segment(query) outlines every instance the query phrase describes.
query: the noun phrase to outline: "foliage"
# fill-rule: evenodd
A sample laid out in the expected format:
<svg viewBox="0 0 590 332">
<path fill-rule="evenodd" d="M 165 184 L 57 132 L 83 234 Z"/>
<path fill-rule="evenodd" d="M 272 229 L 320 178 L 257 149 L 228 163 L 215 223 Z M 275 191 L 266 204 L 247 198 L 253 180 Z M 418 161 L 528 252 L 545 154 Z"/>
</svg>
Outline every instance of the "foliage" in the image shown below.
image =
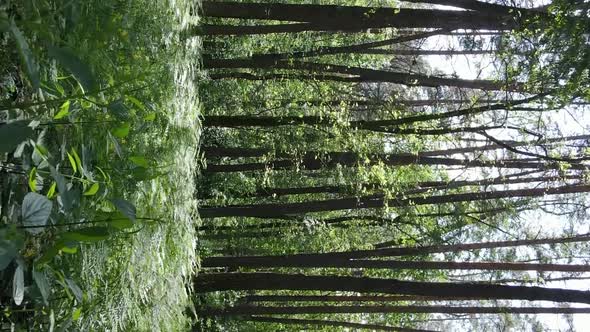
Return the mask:
<svg viewBox="0 0 590 332">
<path fill-rule="evenodd" d="M 194 160 L 198 136 L 197 103 L 192 80 L 194 74 L 196 41 L 192 40 L 181 46 L 175 45 L 181 37 L 178 32 L 187 21 L 193 3 L 178 1 L 27 1 L 7 3 L 0 8 L 0 26 L 3 60 L 1 64 L 2 86 L 0 137 L 1 221 L 0 228 L 2 244 L 0 271 L 3 280 L 14 280 L 12 285 L 2 282 L 0 292 L 3 314 L 12 328 L 102 330 L 174 330 L 186 324 L 185 310 L 188 294 L 184 284 L 195 265 L 192 231 L 195 221 L 190 182 L 179 182 L 177 178 L 192 178 L 196 167 Z M 185 145 L 182 151 L 173 149 Z"/>
</svg>

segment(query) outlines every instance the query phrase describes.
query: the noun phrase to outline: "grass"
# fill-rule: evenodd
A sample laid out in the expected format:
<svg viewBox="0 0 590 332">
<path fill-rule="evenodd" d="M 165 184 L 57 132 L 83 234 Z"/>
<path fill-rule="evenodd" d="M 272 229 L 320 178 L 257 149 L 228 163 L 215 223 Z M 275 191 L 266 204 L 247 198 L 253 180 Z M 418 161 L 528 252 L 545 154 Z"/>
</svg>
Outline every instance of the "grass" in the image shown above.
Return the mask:
<svg viewBox="0 0 590 332">
<path fill-rule="evenodd" d="M 52 291 L 48 304 L 44 304 L 34 295 L 35 283 L 28 280 L 25 301 L 20 307 L 7 302 L 0 302 L 6 318 L 2 328 L 29 329 L 46 329 L 50 327 L 90 331 L 180 331 L 189 326 L 191 317 L 186 313 L 191 304 L 190 278 L 197 269 L 196 236 L 197 216 L 194 179 L 197 175 L 200 126 L 198 117 L 200 107 L 196 86 L 199 77 L 198 60 L 200 41 L 195 38 L 184 38 L 179 32 L 197 20 L 189 14 L 194 11 L 195 1 L 188 0 L 28 1 L 7 3 L 0 11 L 13 18 L 31 49 L 31 56 L 38 65 L 41 89 L 34 89 L 30 71 L 26 67 L 27 53 L 13 51 L 15 40 L 3 33 L 2 61 L 0 65 L 2 105 L 28 104 L 42 102 L 40 106 L 14 108 L 2 114 L 1 120 L 35 120 L 52 125 L 37 129 L 33 149 L 39 148 L 46 160 L 64 174 L 72 188 L 87 193 L 92 183 L 98 183 L 101 189 L 95 194 L 81 197 L 78 208 L 71 212 L 65 211 L 61 192 L 59 201 L 53 198 L 53 225 L 39 234 L 26 234 L 24 247 L 19 251 L 23 264 L 30 270 L 66 230 L 75 230 L 82 226 L 62 227 L 60 223 L 99 220 L 101 215 L 114 211 L 110 199 L 119 197 L 133 203 L 137 210 L 138 221 L 131 227 L 122 230 L 109 228 L 109 237 L 101 241 L 78 241 L 72 255 L 63 250 L 39 269 L 48 276 Z M 2 227 L 20 227 L 20 221 L 14 212 L 25 193 L 32 190 L 26 186 L 33 167 L 37 169 L 37 192 L 50 197 L 52 178 L 42 161 L 27 166 L 19 158 L 0 159 L 4 171 L 12 164 L 11 172 L 0 175 L 11 191 L 3 196 Z M 90 69 L 101 86 L 110 90 L 97 94 L 84 87 L 84 71 L 61 63 L 48 52 L 48 43 L 72 50 L 81 63 Z M 63 146 L 79 151 L 86 163 L 85 149 L 93 151 L 92 163 L 85 164 L 88 174 L 77 173 L 70 167 Z M 60 120 L 55 117 L 64 107 L 63 99 L 69 101 L 70 113 Z M 118 101 L 123 103 L 128 114 L 118 119 L 115 108 Z M 79 286 L 83 294 L 79 299 L 74 287 L 64 281 L 66 277 Z M 4 273 L 10 277 L 17 265 L 16 260 Z M 121 128 L 128 128 L 129 134 L 116 135 Z M 67 25 L 74 17 L 82 23 Z M 20 312 L 33 310 L 33 315 L 25 316 Z M 59 103 L 42 103 L 59 99 Z"/>
</svg>

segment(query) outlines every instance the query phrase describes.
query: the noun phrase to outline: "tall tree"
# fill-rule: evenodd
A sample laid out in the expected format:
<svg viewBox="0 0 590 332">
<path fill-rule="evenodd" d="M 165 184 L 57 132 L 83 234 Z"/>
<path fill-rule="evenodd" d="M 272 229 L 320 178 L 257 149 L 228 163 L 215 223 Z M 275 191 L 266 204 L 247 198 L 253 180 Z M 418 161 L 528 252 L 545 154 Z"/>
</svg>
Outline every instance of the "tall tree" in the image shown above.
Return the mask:
<svg viewBox="0 0 590 332">
<path fill-rule="evenodd" d="M 329 320 L 309 319 L 284 318 L 264 316 L 249 316 L 245 318 L 246 321 L 270 323 L 307 326 L 334 327 L 361 329 L 376 331 L 406 332 L 436 332 L 431 330 L 418 329 L 403 327 L 398 327 L 375 324 L 359 323 Z"/>
<path fill-rule="evenodd" d="M 409 295 L 456 297 L 474 299 L 495 299 L 564 302 L 579 303 L 590 303 L 590 292 L 586 291 L 552 288 L 516 286 L 463 283 L 419 282 L 375 278 L 336 276 L 312 276 L 293 274 L 261 273 L 216 273 L 212 274 L 200 274 L 194 280 L 194 287 L 199 292 L 208 292 L 228 290 L 308 290 L 331 291 L 348 291 L 366 293 L 375 293 Z"/>
<path fill-rule="evenodd" d="M 401 198 L 387 199 L 381 195 L 312 201 L 300 203 L 281 203 L 238 205 L 234 205 L 219 207 L 203 207 L 200 211 L 200 216 L 204 218 L 227 217 L 258 217 L 265 218 L 328 211 L 334 211 L 356 209 L 392 207 L 400 207 L 412 205 L 421 205 L 469 202 L 505 198 L 541 197 L 548 195 L 555 195 L 579 193 L 585 193 L 590 190 L 590 186 L 584 185 L 567 185 L 562 187 L 519 189 L 498 191 L 463 193 L 425 197 L 421 196 L 409 198 Z"/>
</svg>

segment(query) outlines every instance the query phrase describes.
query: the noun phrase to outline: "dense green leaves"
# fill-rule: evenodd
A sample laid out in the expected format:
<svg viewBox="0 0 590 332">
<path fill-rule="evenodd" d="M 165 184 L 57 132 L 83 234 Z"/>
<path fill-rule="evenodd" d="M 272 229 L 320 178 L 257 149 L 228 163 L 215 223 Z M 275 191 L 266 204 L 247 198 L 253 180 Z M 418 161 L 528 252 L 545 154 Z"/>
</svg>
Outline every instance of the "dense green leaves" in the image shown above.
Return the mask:
<svg viewBox="0 0 590 332">
<path fill-rule="evenodd" d="M 129 134 L 131 125 L 129 123 L 125 122 L 112 130 L 112 133 L 115 137 L 120 138 L 124 138 L 128 136 Z"/>
<path fill-rule="evenodd" d="M 28 43 L 20 29 L 16 25 L 14 21 L 10 21 L 9 29 L 12 35 L 16 42 L 17 48 L 22 61 L 24 65 L 25 71 L 33 89 L 38 89 L 40 85 L 40 78 L 38 65 L 36 60 L 32 52 Z"/>
<path fill-rule="evenodd" d="M 97 90 L 98 84 L 90 67 L 87 63 L 84 63 L 72 50 L 65 48 L 60 48 L 53 46 L 48 46 L 48 54 L 55 59 L 78 80 L 86 92 Z"/>
<path fill-rule="evenodd" d="M 58 113 L 54 116 L 54 120 L 58 120 L 63 118 L 69 114 L 70 106 L 70 100 L 68 100 L 62 104 L 59 109 Z"/>
</svg>

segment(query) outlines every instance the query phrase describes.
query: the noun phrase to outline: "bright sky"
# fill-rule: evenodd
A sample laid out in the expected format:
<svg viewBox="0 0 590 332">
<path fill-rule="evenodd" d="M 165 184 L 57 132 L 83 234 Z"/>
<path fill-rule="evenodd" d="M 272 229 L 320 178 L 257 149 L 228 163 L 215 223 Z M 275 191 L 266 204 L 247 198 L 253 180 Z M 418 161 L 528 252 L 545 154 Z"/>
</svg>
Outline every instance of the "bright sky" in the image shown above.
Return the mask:
<svg viewBox="0 0 590 332">
<path fill-rule="evenodd" d="M 454 74 L 461 78 L 468 79 L 487 78 L 495 68 L 491 64 L 491 59 L 486 56 L 470 56 L 462 55 L 453 57 L 443 56 L 428 56 L 424 57 L 431 67 L 450 75 Z M 564 111 L 555 114 L 554 118 L 556 123 L 562 130 L 563 135 L 574 135 L 590 132 L 587 127 L 590 123 L 590 112 L 578 112 L 574 115 Z M 567 221 L 545 213 L 543 216 L 528 217 L 531 227 L 555 233 L 560 231 Z M 543 323 L 554 331 L 568 331 L 568 326 L 562 315 L 538 315 Z M 565 282 L 554 282 L 547 284 L 547 287 L 563 288 L 583 290 L 590 290 L 590 282 L 586 280 L 573 280 Z M 431 37 L 425 43 L 422 48 L 434 50 L 448 48 L 449 43 L 458 45 L 449 40 L 453 37 Z M 590 315 L 586 314 L 573 315 L 573 320 L 576 331 L 581 332 L 590 331 Z M 585 229 L 581 229 L 580 233 L 590 232 L 589 226 L 585 225 Z M 550 306 L 555 304 L 547 303 L 545 305 Z"/>
</svg>

